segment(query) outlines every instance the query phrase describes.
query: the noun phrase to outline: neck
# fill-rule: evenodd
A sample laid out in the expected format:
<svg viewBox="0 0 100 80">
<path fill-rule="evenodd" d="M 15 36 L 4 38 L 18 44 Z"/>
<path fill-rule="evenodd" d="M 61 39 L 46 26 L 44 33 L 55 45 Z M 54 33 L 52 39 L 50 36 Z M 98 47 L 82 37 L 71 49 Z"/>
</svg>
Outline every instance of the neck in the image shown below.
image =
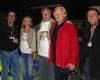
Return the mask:
<svg viewBox="0 0 100 80">
<path fill-rule="evenodd" d="M 58 22 L 58 25 L 62 24 L 64 21 L 63 19 L 62 21 Z"/>
<path fill-rule="evenodd" d="M 23 31 L 26 32 L 28 31 L 30 27 L 23 27 Z"/>
<path fill-rule="evenodd" d="M 12 27 L 14 24 L 15 23 L 8 22 L 9 27 Z"/>
<path fill-rule="evenodd" d="M 97 27 L 98 23 L 97 23 L 93 25 L 90 26 L 95 29 Z"/>
<path fill-rule="evenodd" d="M 47 20 L 43 19 L 44 22 L 47 22 L 51 20 L 49 19 Z"/>
</svg>

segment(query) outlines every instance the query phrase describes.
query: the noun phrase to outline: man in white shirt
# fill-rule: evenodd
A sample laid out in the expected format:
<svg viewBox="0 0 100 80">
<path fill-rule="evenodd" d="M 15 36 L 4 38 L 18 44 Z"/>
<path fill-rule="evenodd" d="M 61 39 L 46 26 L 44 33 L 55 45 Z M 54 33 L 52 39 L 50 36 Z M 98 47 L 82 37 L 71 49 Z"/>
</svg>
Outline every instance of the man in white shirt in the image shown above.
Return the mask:
<svg viewBox="0 0 100 80">
<path fill-rule="evenodd" d="M 49 52 L 49 43 L 51 26 L 53 21 L 51 18 L 51 10 L 48 8 L 44 8 L 41 10 L 42 18 L 43 18 L 39 25 L 35 27 L 37 28 L 38 26 L 37 33 L 37 49 L 38 55 L 39 59 L 38 57 L 39 63 L 39 80 L 55 80 L 54 75 L 54 71 L 53 64 L 51 64 L 48 62 Z"/>
</svg>

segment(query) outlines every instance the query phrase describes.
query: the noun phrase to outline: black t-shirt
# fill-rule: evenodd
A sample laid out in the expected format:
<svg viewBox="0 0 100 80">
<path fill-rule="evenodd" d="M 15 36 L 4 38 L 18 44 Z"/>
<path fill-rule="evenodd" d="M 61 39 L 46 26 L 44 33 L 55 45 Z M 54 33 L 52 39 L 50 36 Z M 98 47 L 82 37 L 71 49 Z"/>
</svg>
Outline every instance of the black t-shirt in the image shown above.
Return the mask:
<svg viewBox="0 0 100 80">
<path fill-rule="evenodd" d="M 13 39 L 10 39 L 12 35 L 15 39 L 16 37 L 19 41 L 20 35 L 20 28 L 16 25 L 11 26 L 13 27 L 9 27 L 8 24 L 1 24 L 0 27 L 0 50 L 3 51 L 11 51 L 17 48 L 18 48 L 19 44 L 20 43 L 15 43 L 11 40 Z"/>
</svg>

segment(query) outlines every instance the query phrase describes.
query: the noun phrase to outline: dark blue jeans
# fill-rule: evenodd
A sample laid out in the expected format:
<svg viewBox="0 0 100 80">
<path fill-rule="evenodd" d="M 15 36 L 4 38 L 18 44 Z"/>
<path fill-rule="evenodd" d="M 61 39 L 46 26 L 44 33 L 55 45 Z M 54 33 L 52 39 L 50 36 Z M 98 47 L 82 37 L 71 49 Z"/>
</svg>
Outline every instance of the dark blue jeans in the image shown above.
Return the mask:
<svg viewBox="0 0 100 80">
<path fill-rule="evenodd" d="M 9 80 L 9 76 L 8 74 L 9 68 L 9 64 L 11 67 L 13 76 L 13 80 L 19 80 L 19 77 L 18 70 L 19 72 L 18 68 L 18 64 L 19 54 L 18 49 L 14 50 L 9 52 L 10 51 L 1 51 L 2 60 L 1 61 L 3 67 L 2 76 L 2 80 Z"/>
<path fill-rule="evenodd" d="M 22 55 L 22 65 L 23 69 L 22 67 L 23 71 L 24 80 L 33 80 L 33 69 L 32 65 L 33 59 L 32 58 L 32 54 L 22 53 L 21 57 Z"/>
</svg>

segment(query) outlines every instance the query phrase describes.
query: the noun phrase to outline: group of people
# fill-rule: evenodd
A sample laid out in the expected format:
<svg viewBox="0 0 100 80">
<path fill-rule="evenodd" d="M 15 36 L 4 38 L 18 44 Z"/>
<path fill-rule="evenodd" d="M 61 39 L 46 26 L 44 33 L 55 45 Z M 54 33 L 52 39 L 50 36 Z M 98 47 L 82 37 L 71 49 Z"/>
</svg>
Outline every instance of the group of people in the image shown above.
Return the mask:
<svg viewBox="0 0 100 80">
<path fill-rule="evenodd" d="M 68 13 L 64 7 L 63 6 L 59 6 L 54 9 L 53 13 L 54 19 L 51 18 L 52 13 L 51 9 L 47 8 L 48 7 L 41 9 L 42 18 L 41 22 L 32 28 L 33 27 L 32 22 L 32 18 L 29 16 L 25 16 L 22 20 L 22 22 L 20 26 L 19 26 L 15 24 L 16 18 L 16 13 L 13 11 L 9 11 L 6 18 L 6 22 L 2 24 L 0 24 L 0 47 L 1 61 L 3 69 L 2 74 L 2 80 L 8 80 L 9 78 L 8 74 L 9 68 L 9 64 L 11 67 L 13 76 L 13 80 L 20 80 L 19 77 L 19 66 L 18 68 L 19 53 L 21 53 L 22 64 L 23 76 L 24 80 L 34 80 L 33 71 L 33 60 L 37 60 L 39 65 L 39 80 L 60 80 L 64 79 L 67 80 L 68 76 L 68 74 L 74 71 L 77 67 L 79 62 L 80 73 L 83 80 L 100 80 L 100 64 L 99 60 L 100 56 L 99 52 L 100 52 L 100 41 L 99 35 L 100 31 L 99 27 L 100 27 L 99 15 L 100 15 L 99 11 L 93 8 L 89 8 L 87 12 L 87 18 L 88 24 L 86 25 L 80 46 L 79 47 L 78 35 L 77 30 L 75 26 L 71 21 L 67 19 Z"/>
</svg>

